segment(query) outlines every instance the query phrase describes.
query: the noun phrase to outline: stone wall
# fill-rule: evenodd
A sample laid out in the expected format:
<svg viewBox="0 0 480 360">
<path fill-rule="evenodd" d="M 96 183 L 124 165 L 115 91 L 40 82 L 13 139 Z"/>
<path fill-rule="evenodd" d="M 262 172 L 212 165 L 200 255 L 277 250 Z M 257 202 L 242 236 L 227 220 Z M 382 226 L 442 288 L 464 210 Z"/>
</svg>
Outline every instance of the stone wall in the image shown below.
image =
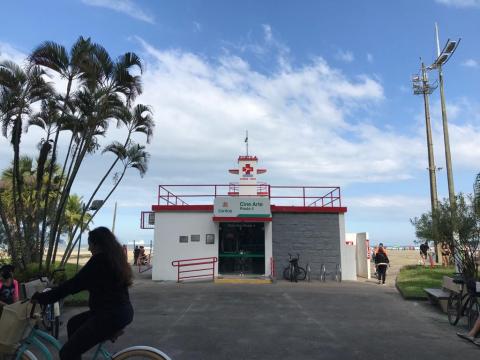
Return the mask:
<svg viewBox="0 0 480 360">
<path fill-rule="evenodd" d="M 312 279 L 318 279 L 320 276 L 321 265 L 325 262 L 327 272 L 332 273 L 335 269 L 337 264 L 341 264 L 340 251 L 340 241 L 339 218 L 339 214 L 321 213 L 310 214 L 284 213 L 273 213 L 272 226 L 273 255 L 275 259 L 277 278 L 282 279 L 283 269 L 288 265 L 289 253 L 295 256 L 300 255 L 300 266 L 306 269 L 306 264 L 309 263 L 311 268 L 311 275 Z"/>
</svg>

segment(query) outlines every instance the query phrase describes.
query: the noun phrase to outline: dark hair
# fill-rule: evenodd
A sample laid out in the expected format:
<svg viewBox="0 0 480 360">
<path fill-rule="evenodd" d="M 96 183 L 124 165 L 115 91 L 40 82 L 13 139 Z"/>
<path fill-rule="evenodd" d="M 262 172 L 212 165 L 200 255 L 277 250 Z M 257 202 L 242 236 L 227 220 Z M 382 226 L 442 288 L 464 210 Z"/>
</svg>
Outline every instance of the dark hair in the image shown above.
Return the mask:
<svg viewBox="0 0 480 360">
<path fill-rule="evenodd" d="M 132 285 L 132 271 L 122 247 L 112 232 L 107 227 L 98 227 L 89 232 L 88 242 L 97 248 L 105 255 L 112 269 L 113 274 L 115 274 L 120 284 L 127 286 Z"/>
<path fill-rule="evenodd" d="M 1 277 L 6 280 L 6 279 L 13 278 L 13 274 L 12 274 L 14 270 L 14 266 L 10 265 L 5 265 L 0 268 Z"/>
</svg>

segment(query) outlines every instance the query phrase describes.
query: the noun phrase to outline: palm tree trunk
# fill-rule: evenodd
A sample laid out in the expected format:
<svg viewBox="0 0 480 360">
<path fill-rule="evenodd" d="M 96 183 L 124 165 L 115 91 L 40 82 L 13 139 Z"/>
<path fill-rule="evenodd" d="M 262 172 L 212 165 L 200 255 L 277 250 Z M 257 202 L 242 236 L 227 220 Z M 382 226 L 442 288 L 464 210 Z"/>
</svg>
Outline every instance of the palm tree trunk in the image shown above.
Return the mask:
<svg viewBox="0 0 480 360">
<path fill-rule="evenodd" d="M 56 159 L 56 154 L 59 136 L 61 128 L 61 124 L 58 124 L 55 136 L 48 176 L 47 185 L 45 195 L 45 203 L 43 217 L 43 222 L 41 243 L 42 249 L 45 243 L 46 221 L 47 214 L 48 208 L 48 202 L 49 196 L 51 189 L 51 185 Z M 66 93 L 62 111 L 60 118 L 61 119 L 63 118 L 66 112 L 67 106 L 69 98 L 73 79 L 71 76 L 68 80 Z M 46 261 L 47 271 L 49 268 L 49 256 L 51 256 L 51 246 L 49 243 L 49 247 Z M 40 259 L 40 269 L 42 265 L 42 263 Z M 42 250 L 42 256 L 43 254 L 43 248 Z"/>
<path fill-rule="evenodd" d="M 51 259 L 51 252 L 50 246 L 53 247 L 53 243 L 56 237 L 57 232 L 59 227 L 62 216 L 69 194 L 74 180 L 77 174 L 84 157 L 89 147 L 91 139 L 88 133 L 85 142 L 83 149 L 80 151 L 71 175 L 69 179 L 66 187 L 61 196 L 59 205 L 56 210 L 56 216 L 50 230 L 50 238 L 49 249 L 50 253 L 46 256 Z"/>
</svg>

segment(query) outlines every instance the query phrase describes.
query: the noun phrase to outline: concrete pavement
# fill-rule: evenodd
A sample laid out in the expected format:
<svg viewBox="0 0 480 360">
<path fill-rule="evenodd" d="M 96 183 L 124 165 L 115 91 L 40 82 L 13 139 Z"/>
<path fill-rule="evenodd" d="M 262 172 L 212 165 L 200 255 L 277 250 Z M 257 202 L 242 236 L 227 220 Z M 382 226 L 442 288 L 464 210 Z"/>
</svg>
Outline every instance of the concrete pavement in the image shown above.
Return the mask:
<svg viewBox="0 0 480 360">
<path fill-rule="evenodd" d="M 423 359 L 432 357 L 436 359 L 479 359 L 480 348 L 459 339 L 455 333 L 456 329 L 448 324 L 446 316 L 427 303 L 404 301 L 394 288 L 366 283 L 344 282 L 340 283 L 328 282 L 297 283 L 279 282 L 269 285 L 239 285 L 204 283 L 191 283 L 183 284 L 154 282 L 138 278 L 131 290 L 131 297 L 136 312 L 134 321 L 116 343 L 107 345 L 110 349 L 117 350 L 127 346 L 144 344 L 157 347 L 177 360 L 198 359 L 366 359 Z M 66 318 L 82 309 L 70 309 Z"/>
</svg>

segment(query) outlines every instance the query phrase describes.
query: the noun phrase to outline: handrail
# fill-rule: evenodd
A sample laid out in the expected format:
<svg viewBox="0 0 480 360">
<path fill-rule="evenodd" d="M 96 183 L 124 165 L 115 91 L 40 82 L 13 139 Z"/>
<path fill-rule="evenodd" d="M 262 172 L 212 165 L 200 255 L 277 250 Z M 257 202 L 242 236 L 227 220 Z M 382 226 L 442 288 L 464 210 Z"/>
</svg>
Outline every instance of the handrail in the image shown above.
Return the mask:
<svg viewBox="0 0 480 360">
<path fill-rule="evenodd" d="M 180 282 L 181 280 L 188 279 L 204 277 L 210 277 L 211 275 L 213 281 L 215 278 L 215 265 L 218 261 L 218 257 L 206 257 L 202 258 L 186 259 L 175 260 L 171 262 L 172 266 L 177 268 L 177 282 Z M 208 271 L 208 273 L 197 275 L 189 275 L 185 276 L 184 273 L 194 273 L 200 271 Z M 202 265 L 209 265 L 213 265 L 207 267 L 188 269 L 188 267 L 192 267 Z M 185 268 L 185 271 L 180 269 Z"/>
<path fill-rule="evenodd" d="M 239 189 L 242 187 L 249 187 L 254 186 L 257 191 L 257 195 L 267 197 L 272 201 L 272 205 L 284 205 L 291 204 L 297 200 L 297 205 L 312 207 L 341 207 L 341 194 L 340 187 L 334 186 L 283 186 L 271 185 L 263 183 L 253 184 L 245 184 L 232 183 L 228 184 L 179 184 L 159 185 L 158 205 L 189 205 L 184 199 L 191 198 L 193 204 L 198 204 L 207 202 L 211 203 L 212 199 L 221 196 L 239 196 Z M 177 195 L 173 191 L 177 192 L 177 190 L 181 191 L 182 195 Z M 181 189 L 188 190 L 185 194 Z M 166 189 L 168 188 L 175 188 L 172 190 Z M 322 194 L 322 190 L 327 191 Z M 196 189 L 197 191 L 191 191 Z"/>
</svg>

